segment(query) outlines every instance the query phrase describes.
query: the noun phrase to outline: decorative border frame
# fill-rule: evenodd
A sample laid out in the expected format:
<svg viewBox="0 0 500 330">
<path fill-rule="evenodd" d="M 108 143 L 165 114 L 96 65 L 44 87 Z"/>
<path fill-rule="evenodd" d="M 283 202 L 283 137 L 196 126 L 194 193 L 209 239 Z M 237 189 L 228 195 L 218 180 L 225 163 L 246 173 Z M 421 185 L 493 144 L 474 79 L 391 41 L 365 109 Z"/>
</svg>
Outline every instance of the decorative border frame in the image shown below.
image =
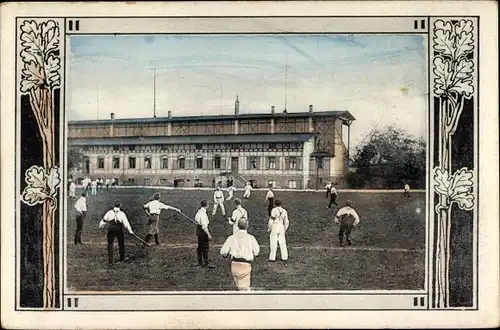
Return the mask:
<svg viewBox="0 0 500 330">
<path fill-rule="evenodd" d="M 467 307 L 477 311 L 477 277 L 478 161 L 478 63 L 479 17 L 460 18 L 428 16 L 426 20 L 428 26 L 433 28 L 428 32 L 429 72 L 429 136 L 440 137 L 429 142 L 428 178 L 429 202 L 435 205 L 428 214 L 429 231 L 427 237 L 431 262 L 428 275 L 429 309 L 447 309 Z M 62 34 L 60 28 L 69 24 L 73 30 L 73 20 L 66 18 L 34 18 L 16 17 L 17 54 L 22 58 L 16 79 L 17 104 L 16 145 L 17 162 L 21 171 L 15 175 L 21 185 L 16 187 L 16 259 L 19 254 L 25 262 L 16 261 L 16 292 L 20 295 L 15 310 L 40 310 L 63 309 L 62 271 L 61 273 L 62 225 L 65 185 L 60 188 L 61 176 L 64 172 L 65 121 L 64 116 L 64 63 L 66 28 Z M 454 245 L 453 236 L 463 232 L 470 238 L 466 247 Z M 464 252 L 469 271 L 466 281 L 460 282 L 463 259 Z M 462 288 L 470 291 L 469 297 L 455 297 Z M 25 304 L 26 296 L 32 298 Z M 78 31 L 78 20 L 74 27 Z"/>
</svg>

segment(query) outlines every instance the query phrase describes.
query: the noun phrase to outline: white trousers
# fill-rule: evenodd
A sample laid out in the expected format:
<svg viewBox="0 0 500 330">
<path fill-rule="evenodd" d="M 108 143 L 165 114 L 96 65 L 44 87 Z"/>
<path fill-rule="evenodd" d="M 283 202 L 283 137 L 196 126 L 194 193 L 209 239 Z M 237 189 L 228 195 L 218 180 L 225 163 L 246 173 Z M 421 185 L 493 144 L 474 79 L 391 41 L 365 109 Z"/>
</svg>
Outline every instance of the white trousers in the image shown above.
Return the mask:
<svg viewBox="0 0 500 330">
<path fill-rule="evenodd" d="M 228 198 L 227 196 L 226 201 L 228 201 L 232 199 L 233 198 L 233 194 L 234 193 L 230 192 Z"/>
<path fill-rule="evenodd" d="M 270 249 L 269 260 L 276 261 L 276 256 L 278 244 L 280 248 L 281 260 L 288 260 L 288 252 L 286 242 L 284 226 L 281 224 L 273 224 L 270 235 Z"/>
<path fill-rule="evenodd" d="M 215 215 L 218 207 L 222 208 L 221 209 L 222 215 L 226 216 L 225 215 L 225 209 L 223 201 L 218 201 L 220 202 L 216 202 L 215 201 L 213 210 L 212 215 Z"/>
<path fill-rule="evenodd" d="M 245 190 L 244 195 L 243 193 L 243 198 L 249 198 L 250 196 L 250 191 L 249 190 Z"/>
<path fill-rule="evenodd" d="M 69 197 L 74 198 L 76 194 L 76 189 L 71 189 L 70 187 L 69 192 Z"/>
</svg>

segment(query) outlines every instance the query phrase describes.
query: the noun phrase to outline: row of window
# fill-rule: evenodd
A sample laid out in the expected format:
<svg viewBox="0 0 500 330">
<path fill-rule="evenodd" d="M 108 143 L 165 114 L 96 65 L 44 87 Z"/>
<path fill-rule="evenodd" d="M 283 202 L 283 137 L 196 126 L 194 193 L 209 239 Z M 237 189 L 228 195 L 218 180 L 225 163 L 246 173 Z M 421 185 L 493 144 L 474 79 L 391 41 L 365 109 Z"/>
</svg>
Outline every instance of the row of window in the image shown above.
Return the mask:
<svg viewBox="0 0 500 330">
<path fill-rule="evenodd" d="M 285 157 L 285 167 L 292 170 L 300 168 L 300 162 L 298 157 Z M 256 169 L 260 168 L 260 157 L 254 156 L 247 157 L 247 169 Z M 272 156 L 270 157 L 265 157 L 266 165 L 266 169 L 279 169 L 277 157 Z M 207 164 L 204 164 L 204 158 L 200 156 L 195 157 L 194 167 L 197 169 L 202 169 L 207 168 Z M 186 169 L 186 160 L 185 156 L 178 156 L 176 165 L 178 169 Z M 212 158 L 212 165 L 214 169 L 221 169 L 222 160 L 220 156 L 216 156 Z M 112 162 L 112 169 L 121 169 L 121 157 L 113 157 Z M 134 169 L 137 167 L 137 158 L 132 156 L 128 158 L 128 169 Z M 145 169 L 152 169 L 152 160 L 151 156 L 145 156 L 143 165 Z M 168 156 L 162 156 L 160 160 L 160 169 L 168 169 Z M 97 162 L 97 166 L 100 170 L 105 168 L 105 161 L 104 157 L 98 157 Z M 236 162 L 233 166 L 239 166 Z"/>
<path fill-rule="evenodd" d="M 204 150 L 202 149 L 219 150 L 225 149 L 232 150 L 237 150 L 260 149 L 288 149 L 301 148 L 301 142 L 297 142 L 295 143 L 269 143 L 265 144 L 261 143 L 259 144 L 255 143 L 237 144 L 180 144 L 170 145 L 168 144 L 160 145 L 160 150 Z M 128 150 L 133 151 L 137 149 L 136 145 L 113 145 L 112 147 L 114 151 Z M 89 151 L 89 146 L 84 146 L 82 151 Z"/>
</svg>

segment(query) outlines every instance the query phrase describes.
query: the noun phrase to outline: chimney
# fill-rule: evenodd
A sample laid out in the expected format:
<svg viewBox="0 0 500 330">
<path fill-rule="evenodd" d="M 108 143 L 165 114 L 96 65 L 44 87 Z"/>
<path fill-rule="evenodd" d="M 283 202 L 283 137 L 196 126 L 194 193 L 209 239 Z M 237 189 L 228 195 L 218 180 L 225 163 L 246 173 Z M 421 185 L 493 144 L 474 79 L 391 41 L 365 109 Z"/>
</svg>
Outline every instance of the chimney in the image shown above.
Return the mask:
<svg viewBox="0 0 500 330">
<path fill-rule="evenodd" d="M 114 120 L 115 118 L 115 113 L 111 113 L 111 120 Z"/>
<path fill-rule="evenodd" d="M 172 117 L 172 112 L 170 111 L 168 111 L 168 118 L 171 119 Z"/>
<path fill-rule="evenodd" d="M 271 114 L 275 114 L 275 106 L 271 106 Z"/>
<path fill-rule="evenodd" d="M 239 102 L 238 95 L 236 96 L 235 107 L 235 116 L 239 116 Z"/>
<path fill-rule="evenodd" d="M 313 111 L 313 105 L 309 105 L 309 112 L 312 113 Z"/>
</svg>

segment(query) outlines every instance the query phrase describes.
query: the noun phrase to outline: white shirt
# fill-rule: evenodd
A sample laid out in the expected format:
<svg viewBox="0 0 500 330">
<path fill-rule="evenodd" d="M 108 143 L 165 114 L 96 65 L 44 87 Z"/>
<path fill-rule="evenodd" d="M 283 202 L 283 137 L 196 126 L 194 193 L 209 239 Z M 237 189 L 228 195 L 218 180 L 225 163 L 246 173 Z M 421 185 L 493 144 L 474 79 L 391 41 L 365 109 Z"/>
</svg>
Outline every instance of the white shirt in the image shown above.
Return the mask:
<svg viewBox="0 0 500 330">
<path fill-rule="evenodd" d="M 214 201 L 217 202 L 223 201 L 224 197 L 224 195 L 222 191 L 220 190 L 218 190 L 214 192 Z"/>
<path fill-rule="evenodd" d="M 260 247 L 257 241 L 254 236 L 250 234 L 245 230 L 240 230 L 235 234 L 229 236 L 221 248 L 220 253 L 223 256 L 230 254 L 233 259 L 243 259 L 249 261 L 253 261 L 254 257 L 258 255 L 260 251 Z"/>
<path fill-rule="evenodd" d="M 227 192 L 228 190 L 229 194 L 233 194 L 234 191 L 235 193 L 236 189 L 234 186 L 230 186 L 231 187 L 227 188 Z"/>
<path fill-rule="evenodd" d="M 74 208 L 75 206 L 76 211 L 82 213 L 82 212 L 86 212 L 87 210 L 86 198 L 82 196 L 82 197 L 79 198 L 75 204 Z"/>
<path fill-rule="evenodd" d="M 332 186 L 330 183 L 326 185 L 325 188 L 329 190 Z"/>
<path fill-rule="evenodd" d="M 97 182 L 96 181 L 92 181 L 91 184 L 92 187 L 96 187 L 97 186 Z"/>
<path fill-rule="evenodd" d="M 232 212 L 231 221 L 232 219 L 232 223 L 230 222 L 231 225 L 233 225 L 237 226 L 238 222 L 242 219 L 248 219 L 248 214 L 246 210 L 240 205 Z"/>
<path fill-rule="evenodd" d="M 246 185 L 245 188 L 245 190 L 249 191 L 252 190 L 252 186 L 250 185 Z"/>
<path fill-rule="evenodd" d="M 115 181 L 114 177 L 111 181 L 113 184 Z"/>
<path fill-rule="evenodd" d="M 207 208 L 201 208 L 199 209 L 195 216 L 195 222 L 199 225 L 201 225 L 202 229 L 204 229 L 208 227 L 209 223 L 209 221 L 206 209 Z"/>
<path fill-rule="evenodd" d="M 76 184 L 73 182 L 71 182 L 70 185 L 70 190 L 74 191 L 76 188 Z"/>
<path fill-rule="evenodd" d="M 108 179 L 107 180 L 106 178 L 105 183 L 107 186 L 110 182 L 110 180 Z"/>
<path fill-rule="evenodd" d="M 265 200 L 269 200 L 270 198 L 274 198 L 275 195 L 274 194 L 272 190 L 268 190 L 267 194 L 266 195 Z"/>
<path fill-rule="evenodd" d="M 335 217 L 335 222 L 339 223 L 339 218 L 344 217 L 350 216 L 354 218 L 355 220 L 353 224 L 353 226 L 356 226 L 360 221 L 359 215 L 357 213 L 352 207 L 348 206 L 344 206 L 338 211 Z"/>
<path fill-rule="evenodd" d="M 286 210 L 280 206 L 281 207 L 276 207 L 272 209 L 271 214 L 270 224 L 282 225 L 286 228 L 284 229 L 287 230 L 289 226 L 289 222 L 288 215 Z"/>
<path fill-rule="evenodd" d="M 144 205 L 145 210 L 146 208 L 148 209 L 150 214 L 160 214 L 162 209 L 163 210 L 174 209 L 177 209 L 173 207 L 165 204 L 157 200 L 153 200 Z"/>
<path fill-rule="evenodd" d="M 108 211 L 104 216 L 100 223 L 100 228 L 102 228 L 106 222 L 116 221 L 117 222 L 121 222 L 129 233 L 133 232 L 129 222 L 125 213 L 118 208 L 112 208 L 114 209 Z"/>
<path fill-rule="evenodd" d="M 336 188 L 333 186 L 330 188 L 330 193 L 333 194 L 337 194 Z"/>
<path fill-rule="evenodd" d="M 405 191 L 409 191 L 410 190 L 410 186 L 407 184 L 406 183 L 404 187 Z"/>
</svg>

